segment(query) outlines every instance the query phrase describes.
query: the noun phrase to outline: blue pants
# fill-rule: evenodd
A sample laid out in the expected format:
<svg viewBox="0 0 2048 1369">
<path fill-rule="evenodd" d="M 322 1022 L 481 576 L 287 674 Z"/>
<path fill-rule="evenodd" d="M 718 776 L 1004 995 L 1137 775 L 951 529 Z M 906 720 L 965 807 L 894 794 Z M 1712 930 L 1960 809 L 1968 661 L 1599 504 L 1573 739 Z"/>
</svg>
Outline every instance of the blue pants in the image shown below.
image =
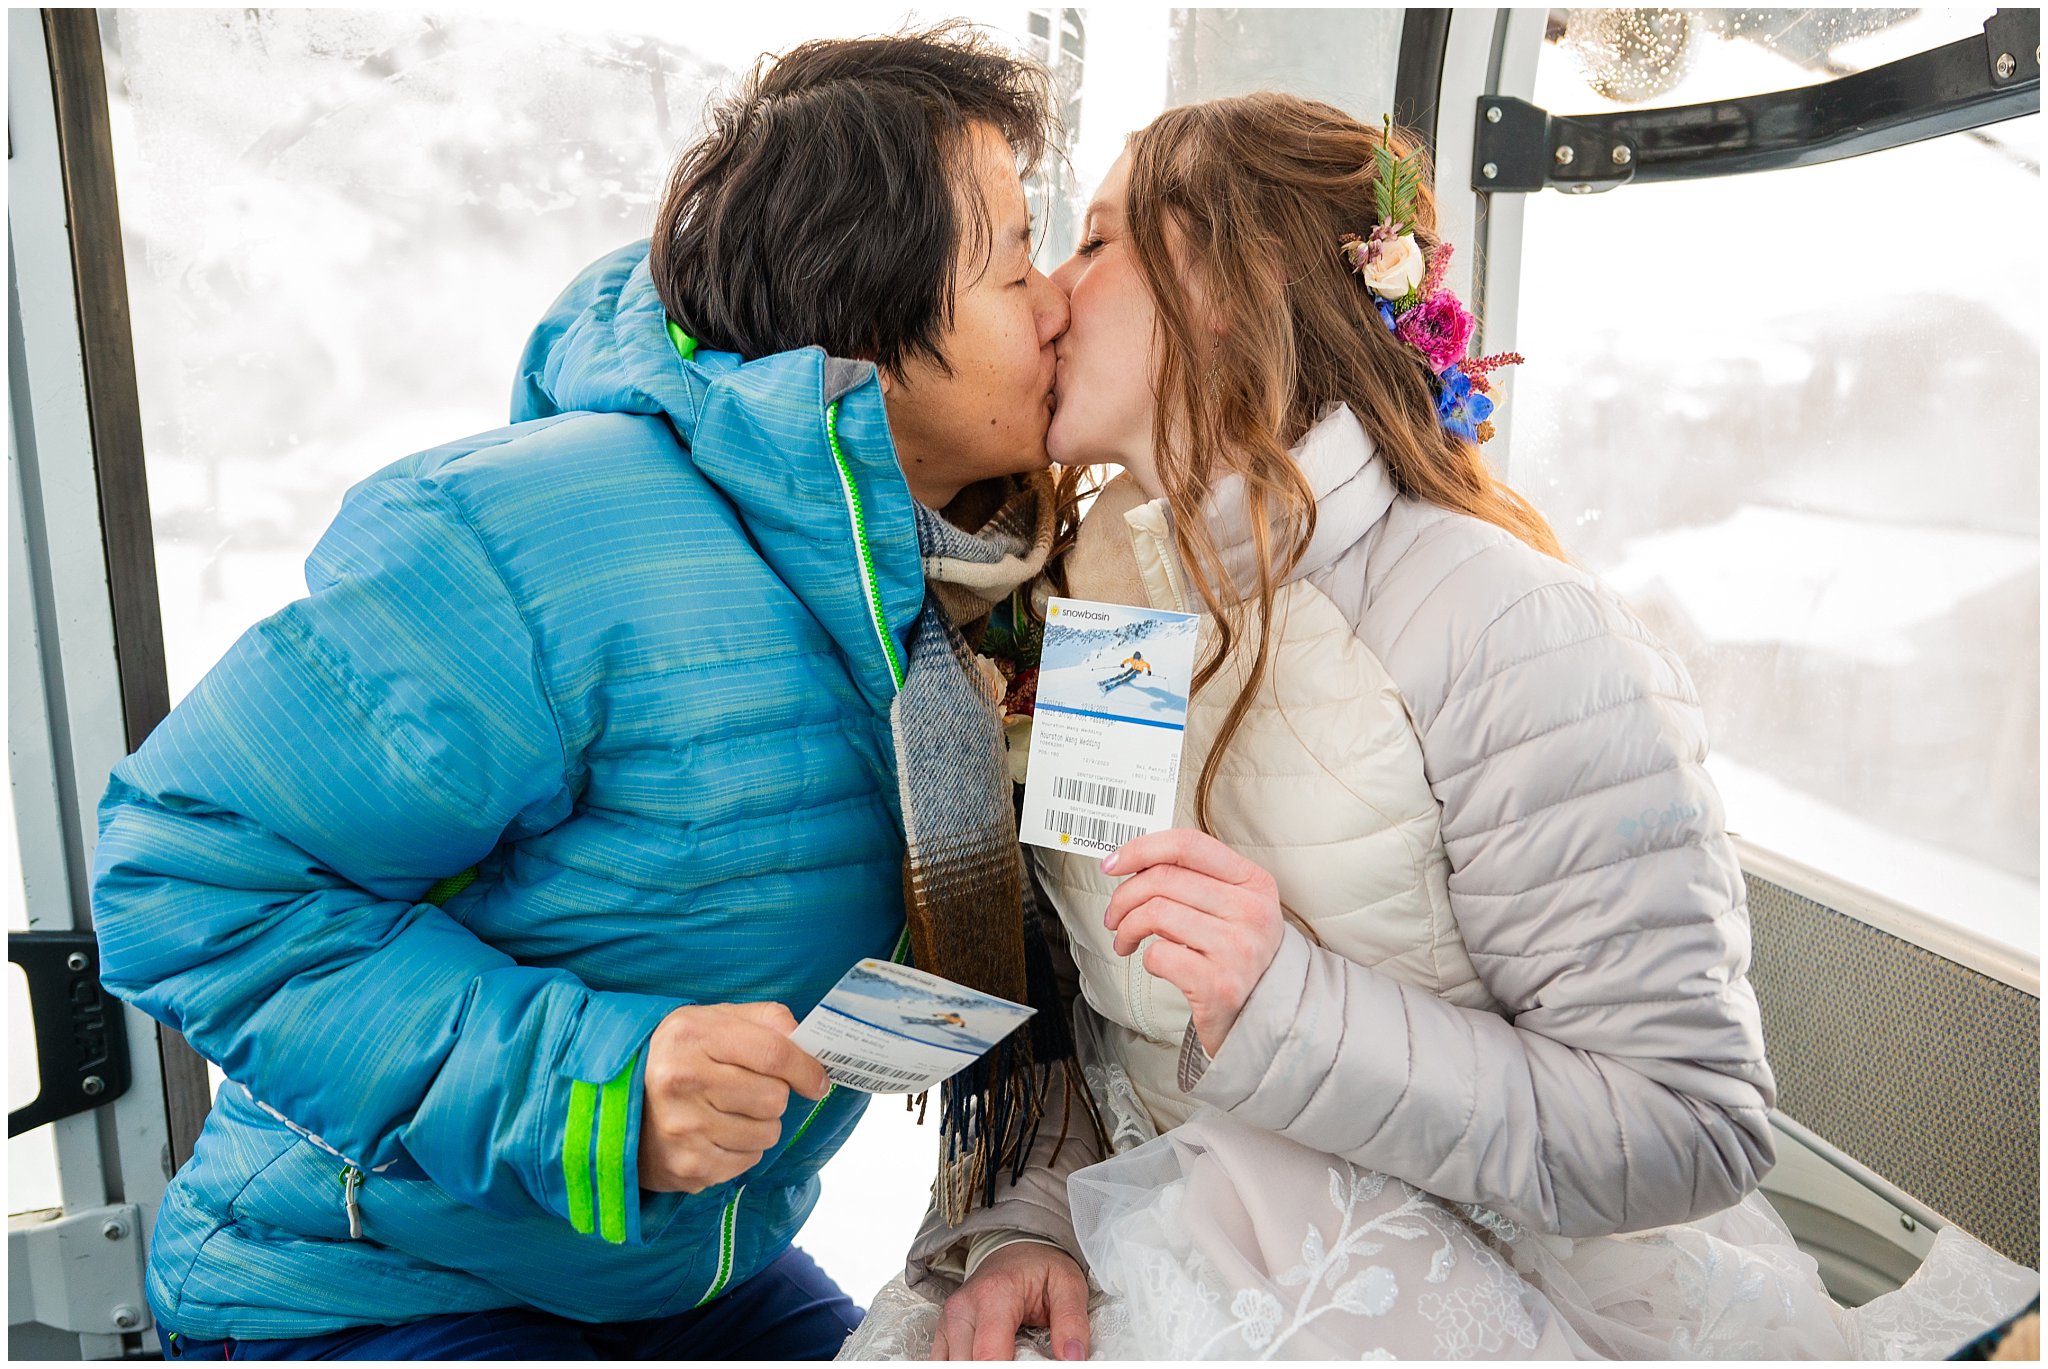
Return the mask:
<svg viewBox="0 0 2048 1369">
<path fill-rule="evenodd" d="M 761 1273 L 704 1307 L 660 1319 L 608 1324 L 582 1323 L 525 1307 L 449 1315 L 397 1326 L 373 1326 L 293 1339 L 202 1341 L 166 1335 L 166 1358 L 189 1360 L 289 1360 L 293 1359 L 458 1360 L 521 1359 L 548 1360 L 648 1359 L 830 1360 L 862 1314 L 805 1253 L 793 1247 Z"/>
</svg>

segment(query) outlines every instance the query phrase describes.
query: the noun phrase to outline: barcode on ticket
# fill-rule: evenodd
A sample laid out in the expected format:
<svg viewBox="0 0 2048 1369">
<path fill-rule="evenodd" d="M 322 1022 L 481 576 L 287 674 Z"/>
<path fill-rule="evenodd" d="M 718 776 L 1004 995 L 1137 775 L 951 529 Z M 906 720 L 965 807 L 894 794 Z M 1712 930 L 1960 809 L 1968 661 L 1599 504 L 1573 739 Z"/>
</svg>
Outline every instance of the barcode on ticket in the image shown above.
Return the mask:
<svg viewBox="0 0 2048 1369">
<path fill-rule="evenodd" d="M 1136 825 L 1118 823 L 1086 815 L 1047 810 L 1045 817 L 1047 826 L 1078 841 L 1111 849 L 1146 833 L 1144 829 Z"/>
<path fill-rule="evenodd" d="M 1155 812 L 1157 796 L 1153 793 L 1063 776 L 1054 776 L 1054 797 L 1074 800 L 1151 816 Z M 1132 835 L 1141 834 L 1132 828 Z"/>
<path fill-rule="evenodd" d="M 924 1072 L 896 1070 L 867 1060 L 830 1051 L 819 1051 L 815 1058 L 827 1066 L 835 1067 L 843 1082 L 854 1088 L 872 1092 L 884 1092 L 919 1086 L 929 1077 Z"/>
</svg>

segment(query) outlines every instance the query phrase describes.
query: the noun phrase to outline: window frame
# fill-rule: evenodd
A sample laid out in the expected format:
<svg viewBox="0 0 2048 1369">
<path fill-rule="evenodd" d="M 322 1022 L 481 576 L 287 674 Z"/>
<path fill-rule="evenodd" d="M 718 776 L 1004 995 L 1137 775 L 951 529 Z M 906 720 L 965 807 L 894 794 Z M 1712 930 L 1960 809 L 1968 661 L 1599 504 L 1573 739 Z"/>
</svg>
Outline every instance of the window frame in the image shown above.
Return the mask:
<svg viewBox="0 0 2048 1369">
<path fill-rule="evenodd" d="M 1831 82 L 1735 101 L 1569 118 L 1548 115 L 1531 103 L 1544 37 L 1546 10 L 1451 10 L 1443 83 L 1435 113 L 1441 134 L 1435 184 L 1446 237 L 1475 245 L 1463 267 L 1481 266 L 1475 280 L 1454 258 L 1451 284 L 1473 302 L 1480 321 L 1479 351 L 1514 351 L 1517 331 L 1524 213 L 1531 190 L 1509 186 L 1505 175 L 1483 175 L 1489 152 L 1517 106 L 1549 122 L 1539 130 L 1546 168 L 1556 167 L 1552 149 L 1587 124 L 1601 129 L 1612 147 L 1634 127 L 1683 122 L 1698 112 L 1748 104 L 1750 110 L 1828 101 L 1830 88 L 1862 77 L 1896 85 L 1902 66 L 1925 88 L 1931 71 L 1950 71 L 1966 52 L 1982 68 L 2000 40 L 2019 32 L 2028 40 L 2027 65 L 1995 85 L 1978 83 L 1967 100 L 1930 94 L 1920 106 L 1891 119 L 1878 139 L 1832 141 L 1801 156 L 1796 148 L 1778 160 L 1702 156 L 1645 176 L 1639 164 L 1599 188 L 1669 179 L 1713 179 L 1778 168 L 1816 165 L 1996 123 L 2039 111 L 2038 11 L 1998 11 L 1981 37 L 1962 40 Z M 1947 959 L 2039 997 L 2039 956 L 1807 864 L 1794 854 L 1738 836 L 1733 838 L 1743 870 Z M 1486 454 L 1505 479 L 1512 464 L 1513 371 L 1495 378 L 1508 389 Z M 1544 183 L 1565 193 L 1584 193 L 1593 186 L 1550 179 Z M 1499 125 L 1488 123 L 1485 111 L 1498 104 L 1506 110 Z M 2002 15 L 2026 21 L 2017 30 Z"/>
</svg>

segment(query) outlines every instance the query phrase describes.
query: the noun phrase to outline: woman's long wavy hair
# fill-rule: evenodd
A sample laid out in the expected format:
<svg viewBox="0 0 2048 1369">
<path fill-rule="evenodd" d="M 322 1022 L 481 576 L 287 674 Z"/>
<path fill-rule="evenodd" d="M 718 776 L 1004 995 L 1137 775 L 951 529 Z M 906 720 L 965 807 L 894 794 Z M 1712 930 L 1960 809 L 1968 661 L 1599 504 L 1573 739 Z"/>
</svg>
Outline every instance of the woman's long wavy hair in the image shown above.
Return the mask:
<svg viewBox="0 0 2048 1369">
<path fill-rule="evenodd" d="M 1251 666 L 1197 782 L 1197 821 L 1207 831 L 1209 800 L 1223 753 L 1239 729 L 1270 664 L 1273 602 L 1310 542 L 1316 523 L 1315 494 L 1288 454 L 1332 402 L 1348 404 L 1370 435 L 1398 492 L 1497 524 L 1541 552 L 1564 559 L 1554 532 L 1532 505 L 1495 476 L 1476 445 L 1447 432 L 1438 421 L 1428 364 L 1388 331 L 1365 284 L 1338 253 L 1342 234 L 1367 235 L 1376 223 L 1371 145 L 1384 135 L 1328 104 L 1277 93 L 1262 93 L 1171 109 L 1132 138 L 1127 220 L 1131 246 L 1156 307 L 1154 459 L 1172 511 L 1176 552 L 1218 630 L 1192 684 L 1199 691 L 1244 641 Z M 1220 479 L 1243 476 L 1256 583 L 1233 584 L 1205 521 L 1204 503 Z M 1426 168 L 1411 230 L 1426 250 L 1436 247 L 1436 209 Z M 1414 142 L 1395 130 L 1394 150 L 1406 153 Z"/>
</svg>

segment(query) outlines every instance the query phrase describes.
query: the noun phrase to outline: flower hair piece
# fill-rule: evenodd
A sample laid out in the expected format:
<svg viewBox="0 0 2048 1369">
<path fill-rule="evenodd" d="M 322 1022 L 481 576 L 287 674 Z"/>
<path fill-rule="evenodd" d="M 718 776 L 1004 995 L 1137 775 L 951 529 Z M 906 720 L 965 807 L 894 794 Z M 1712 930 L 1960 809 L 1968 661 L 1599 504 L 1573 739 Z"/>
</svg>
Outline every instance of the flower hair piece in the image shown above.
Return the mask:
<svg viewBox="0 0 2048 1369">
<path fill-rule="evenodd" d="M 1344 233 L 1337 244 L 1343 260 L 1366 284 L 1386 328 L 1419 355 L 1430 371 L 1439 421 L 1446 430 L 1468 441 L 1485 442 L 1493 436 L 1490 371 L 1524 360 L 1518 353 L 1499 353 L 1470 361 L 1465 356 L 1477 323 L 1455 294 L 1441 285 L 1453 254 L 1452 243 L 1441 243 L 1431 250 L 1422 247 L 1412 232 L 1422 173 L 1414 154 L 1397 155 L 1391 147 L 1391 117 L 1383 115 L 1383 140 L 1371 149 L 1374 167 L 1373 194 L 1379 222 L 1365 239 Z"/>
</svg>

